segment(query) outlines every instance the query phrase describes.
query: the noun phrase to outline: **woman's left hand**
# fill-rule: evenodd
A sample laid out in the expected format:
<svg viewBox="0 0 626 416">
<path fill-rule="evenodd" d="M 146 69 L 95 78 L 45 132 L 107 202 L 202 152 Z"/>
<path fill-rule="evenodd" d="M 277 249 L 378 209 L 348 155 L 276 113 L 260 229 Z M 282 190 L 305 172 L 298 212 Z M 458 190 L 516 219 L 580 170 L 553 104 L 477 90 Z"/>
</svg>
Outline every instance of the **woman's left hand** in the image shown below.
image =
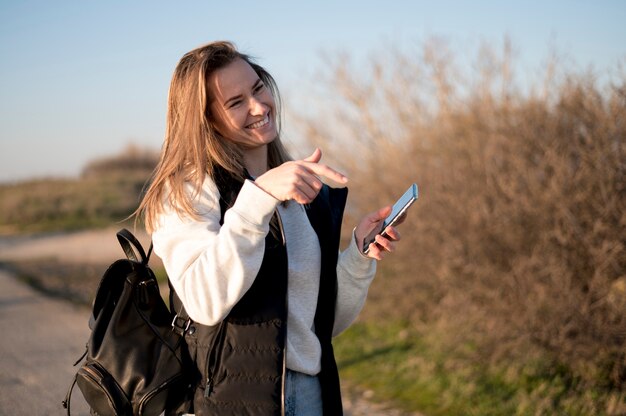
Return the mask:
<svg viewBox="0 0 626 416">
<path fill-rule="evenodd" d="M 366 256 L 377 260 L 382 260 L 387 253 L 395 250 L 395 243 L 400 240 L 401 236 L 395 227 L 389 226 L 385 229 L 385 236 L 379 234 L 375 236 L 375 241 L 369 245 L 369 250 Z M 367 215 L 360 221 L 355 230 L 355 234 L 359 250 L 362 250 L 364 239 L 375 229 L 380 226 L 381 222 L 391 213 L 392 207 L 388 206 Z"/>
</svg>

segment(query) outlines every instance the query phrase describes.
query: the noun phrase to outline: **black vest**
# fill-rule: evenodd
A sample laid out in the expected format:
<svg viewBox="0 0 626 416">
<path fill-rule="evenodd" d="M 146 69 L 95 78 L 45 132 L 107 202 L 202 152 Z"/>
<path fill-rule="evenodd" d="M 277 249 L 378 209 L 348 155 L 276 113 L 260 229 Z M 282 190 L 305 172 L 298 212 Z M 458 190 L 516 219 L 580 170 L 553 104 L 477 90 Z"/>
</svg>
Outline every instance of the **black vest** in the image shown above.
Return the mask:
<svg viewBox="0 0 626 416">
<path fill-rule="evenodd" d="M 284 400 L 285 350 L 287 323 L 287 257 L 286 248 L 279 234 L 270 232 L 266 237 L 264 258 L 259 272 L 251 287 L 220 324 L 209 327 L 194 322 L 185 337 L 191 357 L 196 365 L 198 381 L 193 400 L 193 411 L 197 416 L 214 415 L 260 416 L 281 415 Z M 337 293 L 337 281 L 336 268 L 338 258 L 342 217 L 347 197 L 347 188 L 335 189 L 324 186 L 314 201 L 305 207 L 308 218 L 318 237 L 321 249 L 321 265 L 320 288 L 314 321 L 316 334 L 321 344 L 322 352 L 320 378 L 324 415 L 342 415 L 342 407 L 338 372 L 331 343 Z M 180 303 L 175 299 L 172 306 L 180 310 Z M 223 218 L 226 204 L 220 200 Z M 226 269 L 223 278 L 228 278 Z"/>
</svg>

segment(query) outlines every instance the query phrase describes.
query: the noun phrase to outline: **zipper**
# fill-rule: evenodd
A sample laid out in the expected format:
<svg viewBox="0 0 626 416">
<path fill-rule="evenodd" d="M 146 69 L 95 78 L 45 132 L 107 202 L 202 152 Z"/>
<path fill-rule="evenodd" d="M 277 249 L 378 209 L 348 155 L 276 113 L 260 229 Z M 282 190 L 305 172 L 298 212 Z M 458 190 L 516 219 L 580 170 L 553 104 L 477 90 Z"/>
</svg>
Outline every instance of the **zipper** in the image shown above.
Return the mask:
<svg viewBox="0 0 626 416">
<path fill-rule="evenodd" d="M 100 382 L 104 379 L 103 375 L 98 371 L 91 366 L 86 366 L 81 369 L 86 373 L 87 373 L 90 378 L 95 381 Z"/>
<path fill-rule="evenodd" d="M 84 365 L 81 369 L 86 375 L 90 379 L 97 384 L 98 388 L 104 393 L 108 400 L 111 406 L 117 413 L 119 410 L 114 399 L 111 395 L 109 391 L 106 387 L 102 386 L 105 376 L 100 370 L 96 364 L 92 365 Z"/>
<path fill-rule="evenodd" d="M 215 383 L 215 379 L 221 358 L 221 354 L 223 349 L 224 337 L 226 321 L 222 321 L 218 329 L 215 337 L 213 341 L 207 362 L 207 376 L 206 385 L 204 393 L 205 398 L 210 397 Z M 286 373 L 287 338 L 287 313 L 285 316 L 285 330 L 283 342 L 283 352 L 281 386 L 281 416 L 285 416 L 285 395 Z M 276 214 L 281 235 L 283 247 L 287 245 L 282 220 L 277 209 L 276 209 Z M 286 306 L 288 312 L 288 290 L 285 298 Z"/>
<path fill-rule="evenodd" d="M 286 319 L 285 322 L 285 333 L 284 342 L 283 355 L 281 385 L 281 416 L 285 416 L 285 411 L 286 389 L 286 366 L 287 344 L 287 332 Z"/>
<path fill-rule="evenodd" d="M 283 223 L 278 209 L 276 209 L 275 212 L 277 219 L 279 227 L 281 234 L 283 246 L 286 246 L 286 238 L 285 236 Z"/>
<path fill-rule="evenodd" d="M 212 392 L 215 383 L 215 379 L 221 358 L 221 354 L 223 349 L 225 328 L 226 326 L 226 322 L 225 320 L 220 323 L 215 335 L 209 354 L 207 361 L 207 379 L 204 393 L 204 397 L 208 398 Z"/>
<path fill-rule="evenodd" d="M 161 385 L 151 391 L 140 400 L 139 405 L 139 415 L 144 415 L 145 406 L 149 403 L 151 399 L 168 387 L 183 377 L 183 374 L 178 374 L 162 383 Z"/>
<path fill-rule="evenodd" d="M 288 288 L 288 274 L 287 276 L 287 291 L 285 297 L 285 306 L 286 310 L 285 319 L 284 325 L 285 325 L 283 344 L 282 376 L 281 379 L 281 416 L 285 416 L 286 412 L 285 410 L 286 388 L 286 374 L 287 338 L 287 320 L 289 307 Z M 284 231 L 283 223 L 279 213 L 278 209 L 276 209 L 276 214 L 278 221 L 279 228 L 281 233 L 283 247 L 285 247 L 285 257 L 287 257 L 286 244 L 286 239 Z"/>
</svg>

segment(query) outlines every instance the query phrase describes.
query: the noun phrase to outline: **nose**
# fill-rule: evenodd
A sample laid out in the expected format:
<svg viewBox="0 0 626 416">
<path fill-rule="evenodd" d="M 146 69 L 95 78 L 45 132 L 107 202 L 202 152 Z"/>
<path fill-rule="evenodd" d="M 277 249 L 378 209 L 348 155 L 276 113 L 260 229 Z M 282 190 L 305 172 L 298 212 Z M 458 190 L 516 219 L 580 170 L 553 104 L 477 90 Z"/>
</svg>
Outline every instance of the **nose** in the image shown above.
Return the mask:
<svg viewBox="0 0 626 416">
<path fill-rule="evenodd" d="M 249 109 L 250 115 L 256 116 L 259 115 L 265 115 L 267 108 L 267 106 L 260 101 L 255 97 L 251 97 L 249 101 Z"/>
</svg>

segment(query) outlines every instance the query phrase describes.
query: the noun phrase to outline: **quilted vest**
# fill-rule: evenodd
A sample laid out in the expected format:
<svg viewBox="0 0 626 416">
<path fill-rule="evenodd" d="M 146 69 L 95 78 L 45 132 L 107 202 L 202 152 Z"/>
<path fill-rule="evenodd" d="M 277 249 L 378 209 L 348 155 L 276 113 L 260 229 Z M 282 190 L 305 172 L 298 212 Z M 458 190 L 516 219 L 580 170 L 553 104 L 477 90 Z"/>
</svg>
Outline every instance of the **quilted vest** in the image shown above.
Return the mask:
<svg viewBox="0 0 626 416">
<path fill-rule="evenodd" d="M 206 326 L 194 322 L 185 337 L 191 357 L 195 364 L 197 383 L 193 399 L 193 411 L 197 416 L 218 415 L 256 416 L 281 415 L 284 407 L 285 349 L 287 330 L 287 254 L 282 235 L 270 232 L 265 240 L 265 255 L 259 272 L 251 287 L 220 324 L 213 326 Z M 319 239 L 321 250 L 321 266 L 320 287 L 315 318 L 315 332 L 322 346 L 321 371 L 318 375 L 321 384 L 324 415 L 342 415 L 342 407 L 338 372 L 331 342 L 337 292 L 337 281 L 336 268 L 339 250 L 341 223 L 347 196 L 347 188 L 335 189 L 324 186 L 314 201 L 305 207 L 308 218 Z M 180 310 L 180 301 L 174 297 L 173 306 Z M 223 217 L 227 204 L 220 200 Z M 240 190 L 240 184 L 234 195 Z"/>
</svg>

